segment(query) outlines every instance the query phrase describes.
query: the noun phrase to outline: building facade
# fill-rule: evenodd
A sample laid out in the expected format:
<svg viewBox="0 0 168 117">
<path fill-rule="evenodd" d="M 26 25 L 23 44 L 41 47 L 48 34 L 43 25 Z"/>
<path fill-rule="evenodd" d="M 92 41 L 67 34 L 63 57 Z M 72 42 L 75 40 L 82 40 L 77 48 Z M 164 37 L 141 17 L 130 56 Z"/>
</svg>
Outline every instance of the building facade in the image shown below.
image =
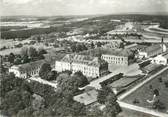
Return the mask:
<svg viewBox="0 0 168 117">
<path fill-rule="evenodd" d="M 134 56 L 132 52 L 128 50 L 124 49 L 120 50 L 112 49 L 111 50 L 107 50 L 105 54 L 104 52 L 101 57 L 103 59 L 107 62 L 109 63 L 107 64 L 125 65 L 127 66 L 132 63 L 132 61 L 134 58 Z"/>
<path fill-rule="evenodd" d="M 41 67 L 42 65 L 43 64 L 47 61 L 44 60 L 41 60 L 37 61 L 29 63 L 19 65 L 15 65 L 10 68 L 9 67 L 9 72 L 14 73 L 16 77 L 23 78 L 27 78 L 38 75 Z"/>
<path fill-rule="evenodd" d="M 167 65 L 167 60 L 164 56 L 160 55 L 157 56 L 153 58 L 152 59 L 151 63 L 156 64 Z"/>
<path fill-rule="evenodd" d="M 166 51 L 166 46 L 161 44 L 155 44 L 153 45 L 152 45 L 141 50 L 138 50 L 138 58 L 148 58 L 159 55 L 160 53 L 161 55 L 161 53 Z"/>
<path fill-rule="evenodd" d="M 97 57 L 92 57 L 84 55 L 77 55 L 67 54 L 62 60 L 58 61 L 55 62 L 55 70 L 59 72 L 65 71 L 68 70 L 72 71 L 74 73 L 80 71 L 84 74 L 82 75 L 88 76 L 86 77 L 91 77 L 95 78 L 100 76 L 107 72 L 108 70 L 108 66 L 107 62 L 103 61 L 105 60 L 100 59 Z"/>
</svg>

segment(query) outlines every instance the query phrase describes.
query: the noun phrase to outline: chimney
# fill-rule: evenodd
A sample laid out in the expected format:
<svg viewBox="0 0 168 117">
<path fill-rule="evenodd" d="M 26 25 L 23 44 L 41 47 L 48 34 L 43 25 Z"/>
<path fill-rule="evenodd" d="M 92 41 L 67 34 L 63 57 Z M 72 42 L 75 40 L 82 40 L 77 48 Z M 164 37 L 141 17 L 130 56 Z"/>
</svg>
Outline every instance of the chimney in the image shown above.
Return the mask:
<svg viewBox="0 0 168 117">
<path fill-rule="evenodd" d="M 162 54 L 163 52 L 163 48 L 164 40 L 162 35 L 161 43 L 162 49 Z"/>
</svg>

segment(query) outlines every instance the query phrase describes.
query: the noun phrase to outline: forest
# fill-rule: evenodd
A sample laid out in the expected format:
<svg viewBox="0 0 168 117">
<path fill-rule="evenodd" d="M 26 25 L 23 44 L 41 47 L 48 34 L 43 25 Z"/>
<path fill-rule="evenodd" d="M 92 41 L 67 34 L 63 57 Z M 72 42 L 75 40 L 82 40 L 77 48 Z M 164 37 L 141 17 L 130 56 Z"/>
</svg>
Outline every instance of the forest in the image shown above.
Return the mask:
<svg viewBox="0 0 168 117">
<path fill-rule="evenodd" d="M 163 28 L 168 28 L 168 16 L 164 15 L 139 15 L 133 14 L 125 15 L 119 14 L 121 15 L 112 15 L 98 16 L 82 21 L 72 22 L 69 24 L 64 24 L 60 26 L 56 27 L 42 28 L 35 28 L 26 30 L 10 31 L 9 27 L 3 27 L 1 30 L 1 38 L 4 39 L 24 38 L 27 38 L 34 35 L 39 34 L 48 34 L 54 32 L 66 32 L 70 31 L 75 28 L 78 29 L 79 27 L 84 34 L 89 33 L 98 33 L 103 34 L 107 32 L 108 31 L 112 30 L 118 25 L 129 21 L 136 22 L 155 22 L 160 23 L 160 27 Z M 110 20 L 115 19 L 121 20 L 121 22 L 113 22 Z M 62 17 L 60 18 L 57 19 L 59 20 L 66 20 Z M 56 20 L 54 19 L 53 19 L 54 22 Z M 51 19 L 53 18 L 49 18 Z M 4 30 L 6 31 L 3 31 Z"/>
</svg>

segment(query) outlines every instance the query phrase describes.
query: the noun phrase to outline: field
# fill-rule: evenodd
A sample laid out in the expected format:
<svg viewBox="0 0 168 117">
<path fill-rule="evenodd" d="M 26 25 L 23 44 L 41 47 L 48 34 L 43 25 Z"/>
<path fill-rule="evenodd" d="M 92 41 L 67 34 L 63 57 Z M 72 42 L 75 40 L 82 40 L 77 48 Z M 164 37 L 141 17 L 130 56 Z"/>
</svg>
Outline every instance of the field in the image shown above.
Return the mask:
<svg viewBox="0 0 168 117">
<path fill-rule="evenodd" d="M 33 47 L 37 49 L 39 48 L 50 49 L 50 47 L 48 47 L 41 43 L 39 43 L 32 45 L 25 45 L 23 44 L 30 41 L 30 40 L 16 41 L 11 40 L 13 39 L 6 40 L 2 40 L 1 38 L 0 43 L 0 48 L 3 48 L 4 46 L 8 48 L 9 49 L 0 50 L 0 55 L 7 55 L 11 53 L 18 54 L 20 53 L 21 49 L 22 48 L 12 48 L 15 44 L 22 43 L 23 45 L 23 47 Z"/>
<path fill-rule="evenodd" d="M 164 83 L 166 82 L 164 81 L 168 81 L 168 70 L 166 70 L 166 71 L 156 77 L 149 82 L 145 84 L 134 92 L 128 96 L 124 99 L 122 100 L 125 102 L 131 104 L 133 104 L 133 102 L 135 99 L 139 101 L 139 103 L 134 104 L 138 106 L 147 108 L 152 109 L 152 104 L 148 103 L 147 100 L 152 100 L 153 96 L 153 90 L 157 89 L 159 92 L 159 99 L 163 104 L 166 108 L 167 109 L 159 110 L 160 111 L 168 113 L 168 87 L 166 87 Z"/>
<path fill-rule="evenodd" d="M 118 117 L 157 117 L 152 115 L 151 115 L 140 112 L 138 112 L 133 110 L 122 108 L 122 112 L 120 113 L 118 113 L 120 114 L 116 116 Z"/>
</svg>

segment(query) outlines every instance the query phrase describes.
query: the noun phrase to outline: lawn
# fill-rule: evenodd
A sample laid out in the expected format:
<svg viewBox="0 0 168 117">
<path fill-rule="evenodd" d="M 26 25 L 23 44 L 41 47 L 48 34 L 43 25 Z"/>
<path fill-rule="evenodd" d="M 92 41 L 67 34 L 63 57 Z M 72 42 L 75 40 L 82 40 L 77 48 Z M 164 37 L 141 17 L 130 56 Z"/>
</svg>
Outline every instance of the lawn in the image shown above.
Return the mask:
<svg viewBox="0 0 168 117">
<path fill-rule="evenodd" d="M 117 115 L 117 117 L 157 117 L 155 116 L 144 113 L 132 110 L 128 109 L 122 108 L 122 112 Z"/>
<path fill-rule="evenodd" d="M 149 82 L 145 84 L 134 92 L 122 100 L 127 103 L 136 105 L 138 106 L 147 108 L 152 109 L 152 104 L 148 103 L 147 100 L 152 100 L 153 96 L 153 90 L 156 89 L 159 91 L 159 99 L 163 104 L 166 108 L 167 109 L 159 110 L 160 111 L 168 113 L 168 87 L 166 87 L 164 83 L 166 82 L 164 81 L 168 81 L 168 70 L 166 70 L 166 71 L 156 77 Z M 139 101 L 139 103 L 133 103 L 133 102 L 135 99 Z M 162 82 L 159 80 L 162 79 Z"/>
</svg>

